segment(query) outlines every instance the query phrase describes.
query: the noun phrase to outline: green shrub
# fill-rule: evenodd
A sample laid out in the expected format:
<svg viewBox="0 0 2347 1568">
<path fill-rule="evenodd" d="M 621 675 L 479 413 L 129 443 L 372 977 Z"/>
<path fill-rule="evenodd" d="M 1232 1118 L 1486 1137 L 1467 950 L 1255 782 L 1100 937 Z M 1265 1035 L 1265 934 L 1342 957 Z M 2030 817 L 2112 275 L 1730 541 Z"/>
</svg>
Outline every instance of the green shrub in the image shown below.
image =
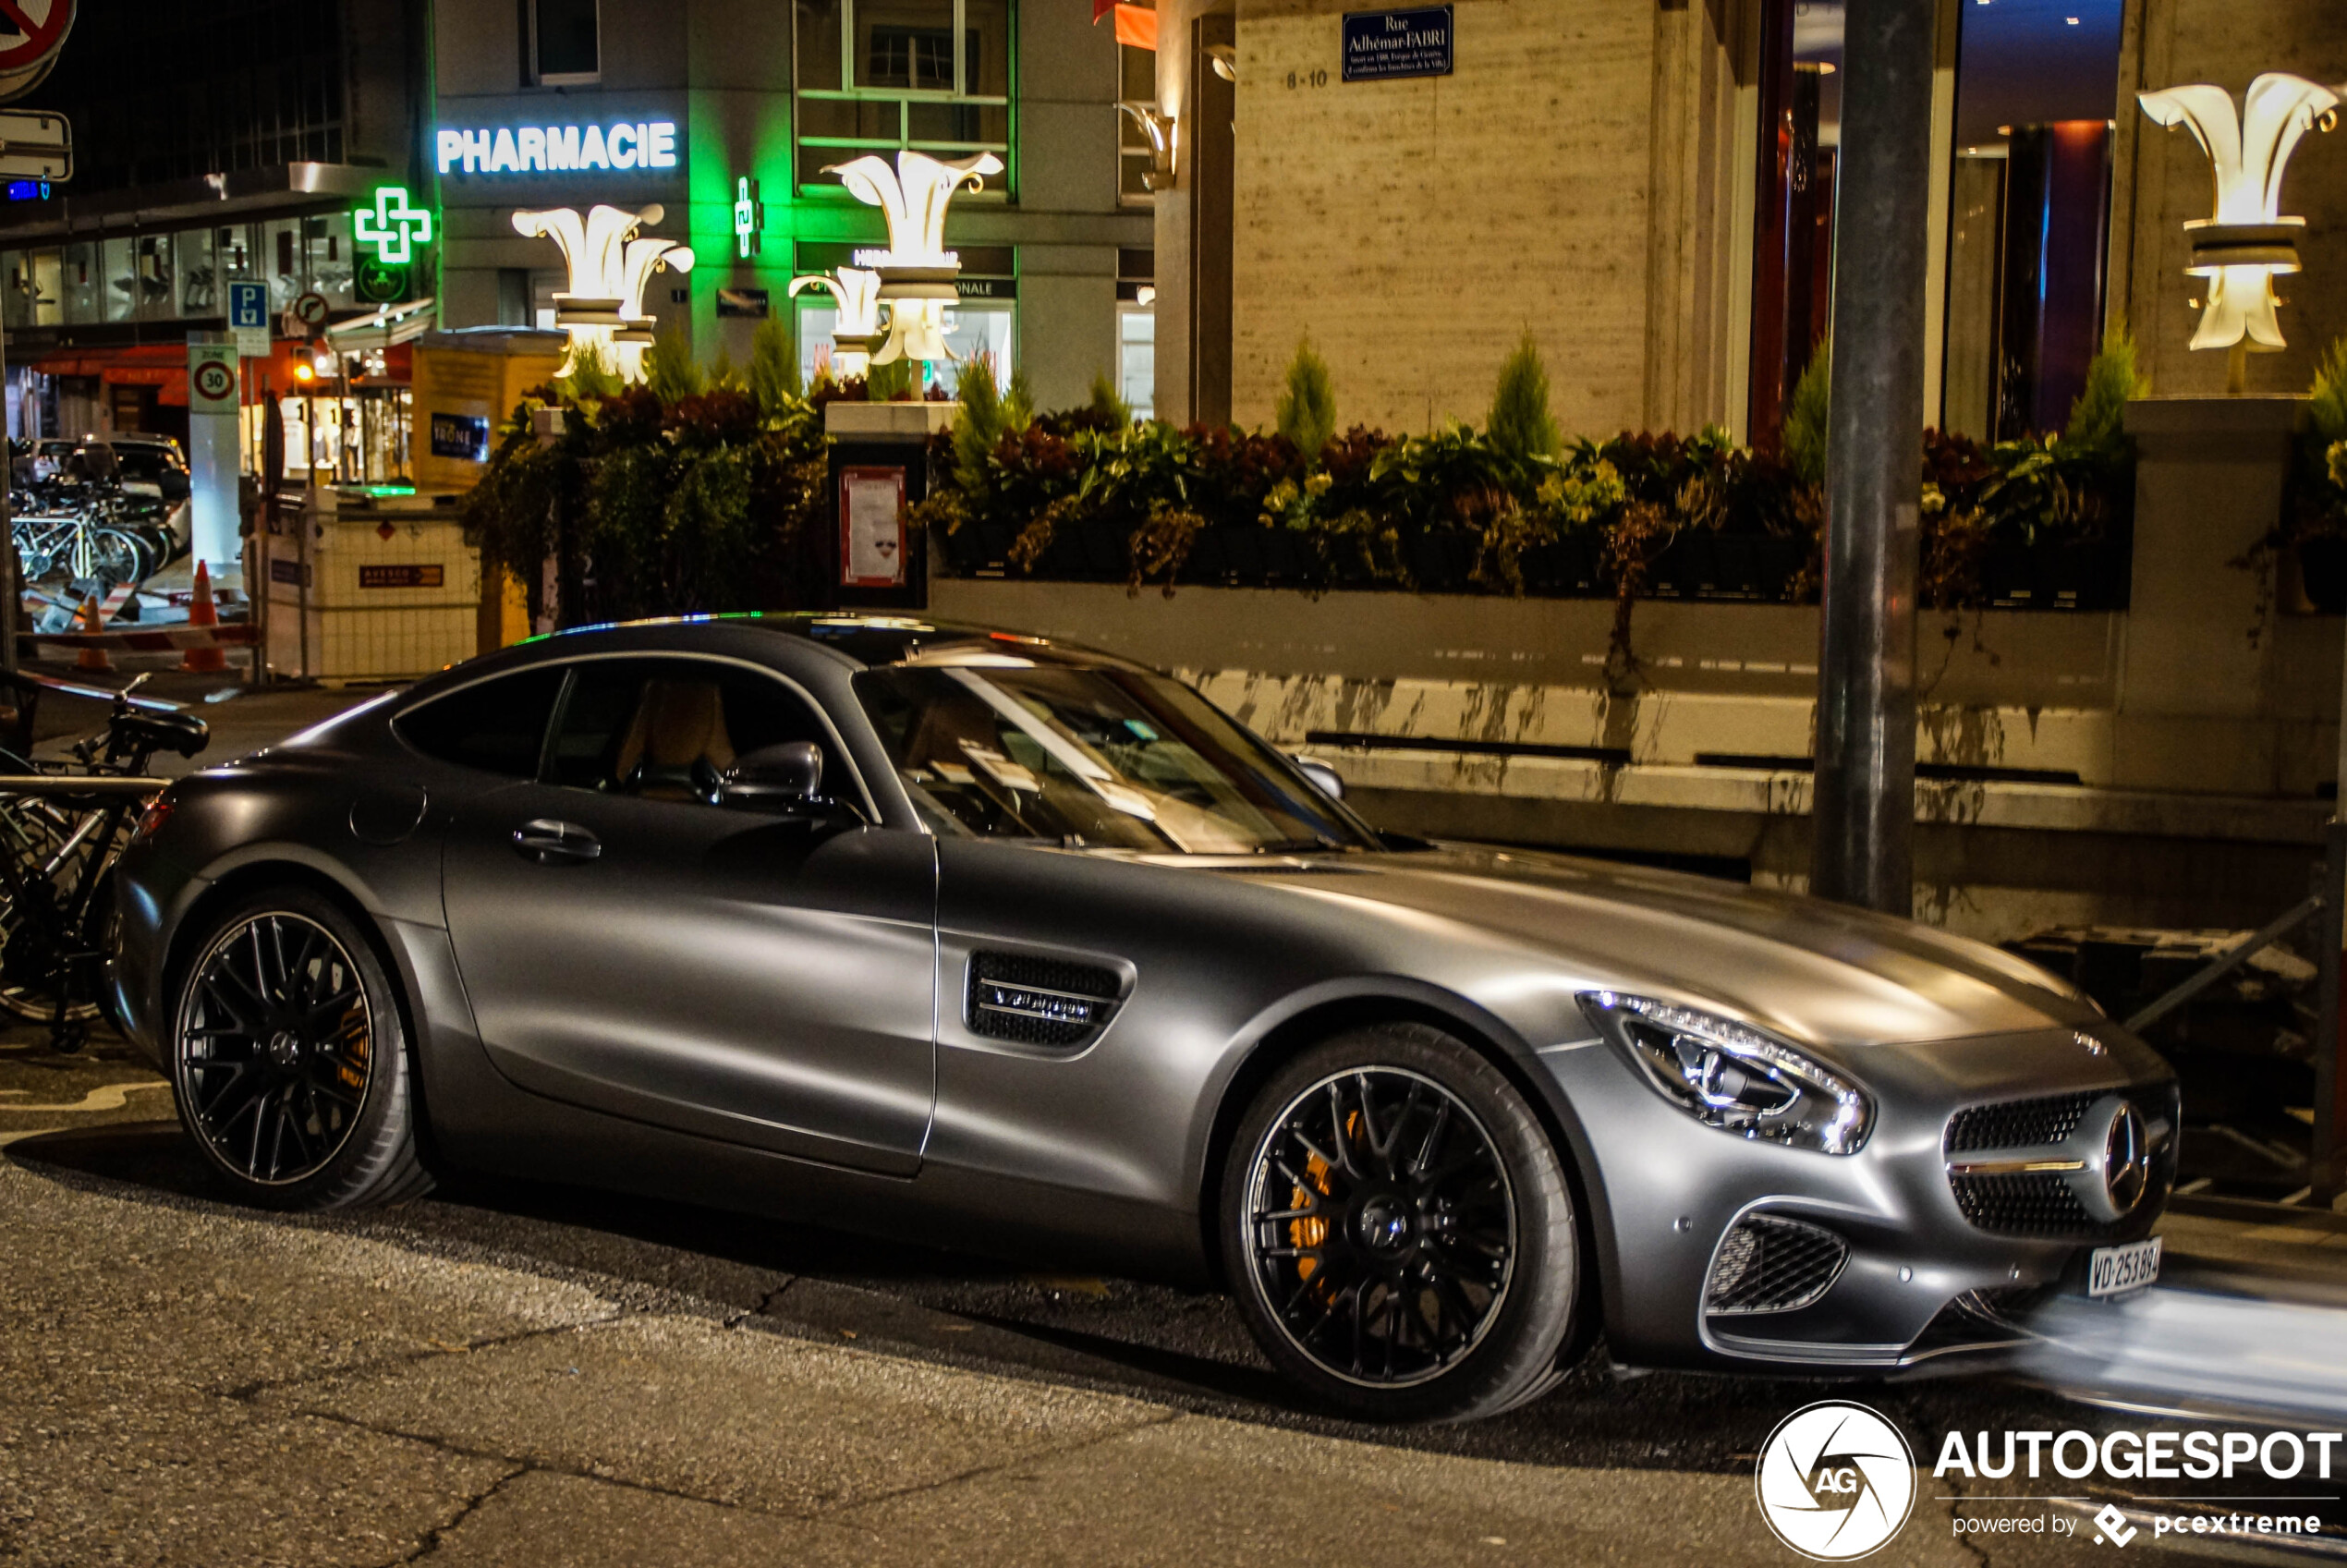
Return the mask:
<svg viewBox="0 0 2347 1568">
<path fill-rule="evenodd" d="M 1312 346 L 1308 337 L 1300 339 L 1286 376 L 1285 387 L 1276 405 L 1276 429 L 1309 461 L 1317 461 L 1335 434 L 1337 417 L 1332 380 L 1328 366 Z"/>
<path fill-rule="evenodd" d="M 2347 335 L 2336 340 L 2318 363 L 2310 392 L 2310 423 L 2314 434 L 2325 447 L 2347 438 Z"/>
<path fill-rule="evenodd" d="M 1780 444 L 1785 462 L 1800 483 L 1820 486 L 1825 480 L 1830 433 L 1830 338 L 1818 341 L 1785 409 Z"/>
<path fill-rule="evenodd" d="M 866 393 L 869 402 L 905 401 L 916 395 L 920 373 L 918 361 L 901 358 L 885 364 L 873 364 L 869 367 L 866 379 Z"/>
<path fill-rule="evenodd" d="M 575 359 L 569 371 L 558 378 L 570 396 L 582 400 L 617 395 L 623 389 L 623 383 L 601 349 L 594 349 Z"/>
<path fill-rule="evenodd" d="M 1489 440 L 1498 451 L 1521 462 L 1556 456 L 1562 445 L 1561 434 L 1550 410 L 1550 387 L 1534 336 L 1527 326 L 1519 344 L 1502 365 L 1488 420 Z"/>
<path fill-rule="evenodd" d="M 1023 432 L 1034 425 L 1037 410 L 1032 386 L 1023 367 L 1015 369 L 1002 400 L 1002 422 L 1004 429 L 1014 433 Z"/>
<path fill-rule="evenodd" d="M 747 372 L 748 389 L 755 400 L 763 418 L 780 418 L 790 402 L 802 395 L 797 359 L 783 317 L 770 314 L 756 329 Z"/>
<path fill-rule="evenodd" d="M 968 494 L 981 494 L 989 489 L 987 463 L 1004 432 L 1004 415 L 991 355 L 979 352 L 964 364 L 957 390 L 961 411 L 953 432 L 955 478 L 960 488 Z"/>
<path fill-rule="evenodd" d="M 663 403 L 672 404 L 703 390 L 703 378 L 681 328 L 672 328 L 661 333 L 644 357 L 645 385 Z"/>
<path fill-rule="evenodd" d="M 2137 370 L 2135 345 L 2124 325 L 2110 330 L 2099 351 L 2090 362 L 2085 387 L 2072 407 L 2063 434 L 2063 443 L 2086 451 L 2112 452 L 2125 441 L 2123 419 L 2126 403 L 2146 394 L 2148 385 Z"/>
<path fill-rule="evenodd" d="M 1096 374 L 1091 388 L 1088 406 L 1090 411 L 1112 429 L 1121 429 L 1134 422 L 1131 407 L 1121 398 L 1105 371 Z"/>
</svg>

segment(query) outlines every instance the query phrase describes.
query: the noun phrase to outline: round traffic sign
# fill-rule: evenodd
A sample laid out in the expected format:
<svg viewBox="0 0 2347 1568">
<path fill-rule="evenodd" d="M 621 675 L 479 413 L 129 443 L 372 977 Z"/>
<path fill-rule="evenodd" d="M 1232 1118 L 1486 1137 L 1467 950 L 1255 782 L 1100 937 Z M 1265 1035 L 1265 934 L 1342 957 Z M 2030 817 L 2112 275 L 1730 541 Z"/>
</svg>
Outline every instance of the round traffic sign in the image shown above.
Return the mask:
<svg viewBox="0 0 2347 1568">
<path fill-rule="evenodd" d="M 196 367 L 192 382 L 194 393 L 208 402 L 225 402 L 235 397 L 237 391 L 237 376 L 236 371 L 226 364 L 217 360 L 209 360 Z"/>
<path fill-rule="evenodd" d="M 78 0 L 0 0 L 0 101 L 15 98 L 31 90 L 48 73 L 72 25 L 78 10 Z"/>
<path fill-rule="evenodd" d="M 297 298 L 292 307 L 292 312 L 298 321 L 310 327 L 317 327 L 324 322 L 328 310 L 328 302 L 322 295 L 313 291 L 305 293 Z M 0 0 L 0 6 L 4 6 L 7 0 Z"/>
</svg>

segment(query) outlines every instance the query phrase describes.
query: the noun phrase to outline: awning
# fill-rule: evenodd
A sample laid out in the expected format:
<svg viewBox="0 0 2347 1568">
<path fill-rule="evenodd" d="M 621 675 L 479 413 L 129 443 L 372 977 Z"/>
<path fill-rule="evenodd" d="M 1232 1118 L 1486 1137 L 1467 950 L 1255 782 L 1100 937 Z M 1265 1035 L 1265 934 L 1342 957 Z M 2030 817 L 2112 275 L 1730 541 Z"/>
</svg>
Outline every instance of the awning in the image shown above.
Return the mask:
<svg viewBox="0 0 2347 1568">
<path fill-rule="evenodd" d="M 96 376 L 103 384 L 149 385 L 158 388 L 158 401 L 171 406 L 188 403 L 187 350 L 184 344 L 150 344 L 103 349 L 85 348 L 55 352 L 30 359 L 29 368 L 43 375 Z"/>
<path fill-rule="evenodd" d="M 418 300 L 385 305 L 371 312 L 331 324 L 324 330 L 328 346 L 344 353 L 386 348 L 407 344 L 432 328 L 434 300 L 429 297 Z"/>
</svg>

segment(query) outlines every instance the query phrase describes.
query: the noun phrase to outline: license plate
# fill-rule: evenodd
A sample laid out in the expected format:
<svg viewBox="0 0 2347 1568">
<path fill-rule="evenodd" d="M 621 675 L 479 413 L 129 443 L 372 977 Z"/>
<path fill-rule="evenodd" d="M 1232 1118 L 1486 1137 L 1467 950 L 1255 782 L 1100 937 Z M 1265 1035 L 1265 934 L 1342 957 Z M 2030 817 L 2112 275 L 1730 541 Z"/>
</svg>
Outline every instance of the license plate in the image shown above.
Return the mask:
<svg viewBox="0 0 2347 1568">
<path fill-rule="evenodd" d="M 2096 1248 L 2089 1255 L 2088 1291 L 2089 1297 L 2104 1297 L 2129 1292 L 2149 1285 L 2158 1278 L 2163 1238 L 2158 1236 L 2125 1246 Z"/>
</svg>

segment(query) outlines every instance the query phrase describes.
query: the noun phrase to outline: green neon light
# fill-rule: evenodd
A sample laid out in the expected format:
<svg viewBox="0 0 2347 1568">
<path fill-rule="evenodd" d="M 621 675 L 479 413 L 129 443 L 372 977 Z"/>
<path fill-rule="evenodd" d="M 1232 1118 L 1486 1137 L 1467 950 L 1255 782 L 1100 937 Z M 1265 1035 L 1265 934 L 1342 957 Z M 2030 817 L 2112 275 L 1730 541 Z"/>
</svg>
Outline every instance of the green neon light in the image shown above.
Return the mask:
<svg viewBox="0 0 2347 1568">
<path fill-rule="evenodd" d="M 748 176 L 738 176 L 733 213 L 738 256 L 745 260 L 761 249 L 760 234 L 764 226 L 764 211 L 758 181 Z"/>
<path fill-rule="evenodd" d="M 433 233 L 433 218 L 430 209 L 411 206 L 407 190 L 395 187 L 377 188 L 372 207 L 358 209 L 354 214 L 353 235 L 357 244 L 374 246 L 383 263 L 402 266 L 412 260 L 414 245 L 430 243 Z"/>
</svg>

